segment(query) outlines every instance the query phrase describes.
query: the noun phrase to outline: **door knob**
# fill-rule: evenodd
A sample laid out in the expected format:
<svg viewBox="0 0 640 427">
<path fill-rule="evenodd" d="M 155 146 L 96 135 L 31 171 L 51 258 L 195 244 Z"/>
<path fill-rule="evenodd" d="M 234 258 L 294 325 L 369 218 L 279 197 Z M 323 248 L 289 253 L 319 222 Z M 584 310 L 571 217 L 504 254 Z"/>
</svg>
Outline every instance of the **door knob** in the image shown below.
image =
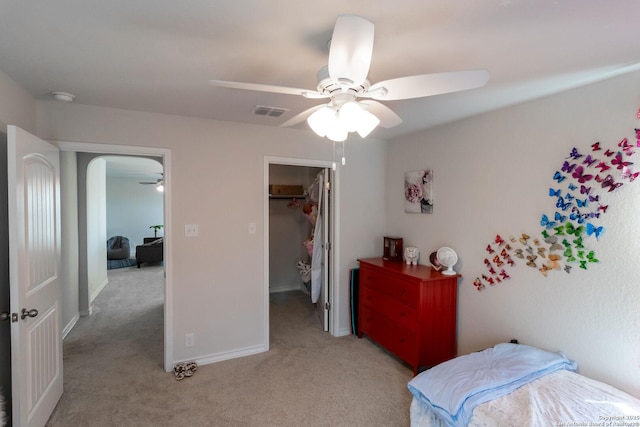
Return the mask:
<svg viewBox="0 0 640 427">
<path fill-rule="evenodd" d="M 0 313 L 0 321 L 10 320 L 11 313 L 7 312 L 4 312 Z"/>
<path fill-rule="evenodd" d="M 26 310 L 28 309 L 23 308 L 21 312 L 21 319 L 23 320 L 27 317 L 35 318 L 38 314 L 38 310 L 36 309 Z"/>
</svg>

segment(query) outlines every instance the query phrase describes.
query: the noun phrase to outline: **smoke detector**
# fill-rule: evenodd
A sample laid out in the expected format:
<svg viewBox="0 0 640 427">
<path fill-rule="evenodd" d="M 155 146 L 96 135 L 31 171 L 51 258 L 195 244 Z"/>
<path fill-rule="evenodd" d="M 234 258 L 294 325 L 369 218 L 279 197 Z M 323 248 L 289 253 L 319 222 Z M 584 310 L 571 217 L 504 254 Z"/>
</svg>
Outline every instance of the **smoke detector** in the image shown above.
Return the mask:
<svg viewBox="0 0 640 427">
<path fill-rule="evenodd" d="M 75 96 L 74 95 L 69 93 L 56 91 L 57 92 L 52 92 L 51 94 L 55 100 L 63 102 L 67 102 L 69 103 L 74 101 L 75 100 Z"/>
</svg>

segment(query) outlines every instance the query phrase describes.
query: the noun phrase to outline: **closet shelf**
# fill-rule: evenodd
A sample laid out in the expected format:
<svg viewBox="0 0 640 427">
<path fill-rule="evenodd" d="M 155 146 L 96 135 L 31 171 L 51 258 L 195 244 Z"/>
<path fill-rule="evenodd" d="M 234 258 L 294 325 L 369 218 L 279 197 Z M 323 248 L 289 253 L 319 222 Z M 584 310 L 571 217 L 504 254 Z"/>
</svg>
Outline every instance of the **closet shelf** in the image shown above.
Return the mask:
<svg viewBox="0 0 640 427">
<path fill-rule="evenodd" d="M 305 194 L 289 195 L 285 195 L 269 194 L 269 198 L 272 199 L 292 199 L 294 198 L 299 199 L 303 199 L 307 196 Z"/>
</svg>

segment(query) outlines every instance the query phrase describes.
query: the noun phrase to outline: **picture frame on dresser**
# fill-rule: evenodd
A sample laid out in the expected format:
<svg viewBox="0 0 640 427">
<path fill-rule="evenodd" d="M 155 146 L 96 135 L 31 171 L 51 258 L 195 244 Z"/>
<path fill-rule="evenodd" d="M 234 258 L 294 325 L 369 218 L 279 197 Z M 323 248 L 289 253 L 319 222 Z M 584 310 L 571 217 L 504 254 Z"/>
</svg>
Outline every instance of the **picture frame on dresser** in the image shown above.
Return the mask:
<svg viewBox="0 0 640 427">
<path fill-rule="evenodd" d="M 426 265 L 409 265 L 377 258 L 359 259 L 360 269 L 358 308 L 358 338 L 366 337 L 387 350 L 413 368 L 414 376 L 424 368 L 428 368 L 455 357 L 457 349 L 456 344 L 457 292 L 459 274 L 446 276 Z"/>
</svg>

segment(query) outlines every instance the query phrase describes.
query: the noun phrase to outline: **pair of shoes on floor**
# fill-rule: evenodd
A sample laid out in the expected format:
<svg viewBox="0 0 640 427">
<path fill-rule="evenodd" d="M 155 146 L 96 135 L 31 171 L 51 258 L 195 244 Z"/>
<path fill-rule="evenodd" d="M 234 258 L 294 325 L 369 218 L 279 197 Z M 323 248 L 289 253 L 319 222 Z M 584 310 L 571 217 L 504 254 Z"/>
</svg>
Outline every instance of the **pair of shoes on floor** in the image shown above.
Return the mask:
<svg viewBox="0 0 640 427">
<path fill-rule="evenodd" d="M 196 362 L 189 362 L 187 363 L 178 364 L 174 366 L 174 373 L 177 380 L 181 380 L 185 378 L 185 377 L 189 377 L 193 375 L 197 369 L 197 365 Z"/>
</svg>

